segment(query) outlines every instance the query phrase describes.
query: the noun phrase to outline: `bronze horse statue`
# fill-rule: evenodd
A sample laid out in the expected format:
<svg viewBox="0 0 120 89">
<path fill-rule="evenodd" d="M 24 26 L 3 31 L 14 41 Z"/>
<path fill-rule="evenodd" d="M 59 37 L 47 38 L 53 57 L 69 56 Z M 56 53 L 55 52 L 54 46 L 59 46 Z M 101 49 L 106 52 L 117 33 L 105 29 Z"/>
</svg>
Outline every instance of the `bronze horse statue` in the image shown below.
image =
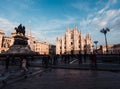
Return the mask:
<svg viewBox="0 0 120 89">
<path fill-rule="evenodd" d="M 25 35 L 25 26 L 21 26 L 23 25 L 21 24 L 17 27 L 15 27 L 16 33 L 16 34 L 20 33 L 18 34 L 22 33 L 24 37 Z"/>
</svg>

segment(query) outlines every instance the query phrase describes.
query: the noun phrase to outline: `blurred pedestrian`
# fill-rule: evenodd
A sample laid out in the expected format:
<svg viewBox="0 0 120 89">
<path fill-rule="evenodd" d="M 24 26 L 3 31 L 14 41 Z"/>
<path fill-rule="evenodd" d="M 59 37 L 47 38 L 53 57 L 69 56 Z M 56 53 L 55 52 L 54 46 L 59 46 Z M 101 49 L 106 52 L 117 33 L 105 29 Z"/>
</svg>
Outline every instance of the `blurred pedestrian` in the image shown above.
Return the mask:
<svg viewBox="0 0 120 89">
<path fill-rule="evenodd" d="M 57 55 L 54 55 L 53 65 L 56 65 L 57 63 Z"/>
<path fill-rule="evenodd" d="M 27 66 L 27 62 L 25 58 L 21 57 L 22 66 L 22 70 L 23 68 L 24 72 L 27 72 L 28 70 Z"/>
<path fill-rule="evenodd" d="M 86 63 L 87 55 L 85 52 L 84 57 L 84 63 Z"/>
<path fill-rule="evenodd" d="M 79 64 L 82 64 L 82 54 L 78 54 Z"/>
<path fill-rule="evenodd" d="M 5 69 L 8 70 L 9 64 L 9 60 L 10 62 L 9 57 L 9 55 L 7 55 L 5 61 Z"/>
<path fill-rule="evenodd" d="M 94 53 L 90 55 L 91 63 L 91 68 L 93 68 L 97 69 L 97 60 L 96 53 Z"/>
<path fill-rule="evenodd" d="M 44 55 L 43 59 L 45 67 L 46 68 L 48 68 L 49 60 L 49 56 L 48 55 Z"/>
</svg>

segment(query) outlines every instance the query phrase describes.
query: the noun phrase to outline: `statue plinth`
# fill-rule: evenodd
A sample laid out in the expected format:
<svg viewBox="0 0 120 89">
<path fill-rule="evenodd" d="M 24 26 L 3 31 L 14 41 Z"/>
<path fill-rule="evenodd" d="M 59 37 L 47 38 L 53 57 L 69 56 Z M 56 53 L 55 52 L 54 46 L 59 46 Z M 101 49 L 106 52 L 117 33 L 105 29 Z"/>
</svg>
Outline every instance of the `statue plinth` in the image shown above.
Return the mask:
<svg viewBox="0 0 120 89">
<path fill-rule="evenodd" d="M 21 36 L 17 35 L 15 36 L 14 37 L 14 45 L 28 45 L 28 38 L 24 36 Z"/>
</svg>

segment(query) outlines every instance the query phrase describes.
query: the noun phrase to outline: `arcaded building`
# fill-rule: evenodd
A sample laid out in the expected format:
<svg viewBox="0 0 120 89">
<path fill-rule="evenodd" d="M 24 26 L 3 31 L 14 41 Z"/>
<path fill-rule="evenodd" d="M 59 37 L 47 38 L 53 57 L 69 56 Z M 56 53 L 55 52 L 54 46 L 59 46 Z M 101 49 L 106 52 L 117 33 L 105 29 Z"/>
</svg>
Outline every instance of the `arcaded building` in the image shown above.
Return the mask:
<svg viewBox="0 0 120 89">
<path fill-rule="evenodd" d="M 82 54 L 87 53 L 85 54 L 89 54 L 93 52 L 92 43 L 92 41 L 90 36 L 88 33 L 85 37 L 83 36 L 81 31 L 79 32 L 77 27 L 76 27 L 72 29 L 66 29 L 66 33 L 60 38 L 57 37 L 56 42 L 56 54 L 80 54 L 80 53 Z"/>
</svg>

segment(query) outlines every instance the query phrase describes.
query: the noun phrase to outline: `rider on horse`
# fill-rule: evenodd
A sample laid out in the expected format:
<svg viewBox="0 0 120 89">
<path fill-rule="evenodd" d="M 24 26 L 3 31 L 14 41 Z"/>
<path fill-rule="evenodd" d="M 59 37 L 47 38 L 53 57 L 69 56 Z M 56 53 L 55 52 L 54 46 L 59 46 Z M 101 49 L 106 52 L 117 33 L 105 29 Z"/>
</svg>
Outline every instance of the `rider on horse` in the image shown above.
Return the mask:
<svg viewBox="0 0 120 89">
<path fill-rule="evenodd" d="M 16 33 L 16 34 L 20 33 L 18 34 L 22 33 L 24 37 L 25 35 L 25 26 L 21 26 L 23 25 L 21 24 L 17 27 L 15 27 Z"/>
</svg>

